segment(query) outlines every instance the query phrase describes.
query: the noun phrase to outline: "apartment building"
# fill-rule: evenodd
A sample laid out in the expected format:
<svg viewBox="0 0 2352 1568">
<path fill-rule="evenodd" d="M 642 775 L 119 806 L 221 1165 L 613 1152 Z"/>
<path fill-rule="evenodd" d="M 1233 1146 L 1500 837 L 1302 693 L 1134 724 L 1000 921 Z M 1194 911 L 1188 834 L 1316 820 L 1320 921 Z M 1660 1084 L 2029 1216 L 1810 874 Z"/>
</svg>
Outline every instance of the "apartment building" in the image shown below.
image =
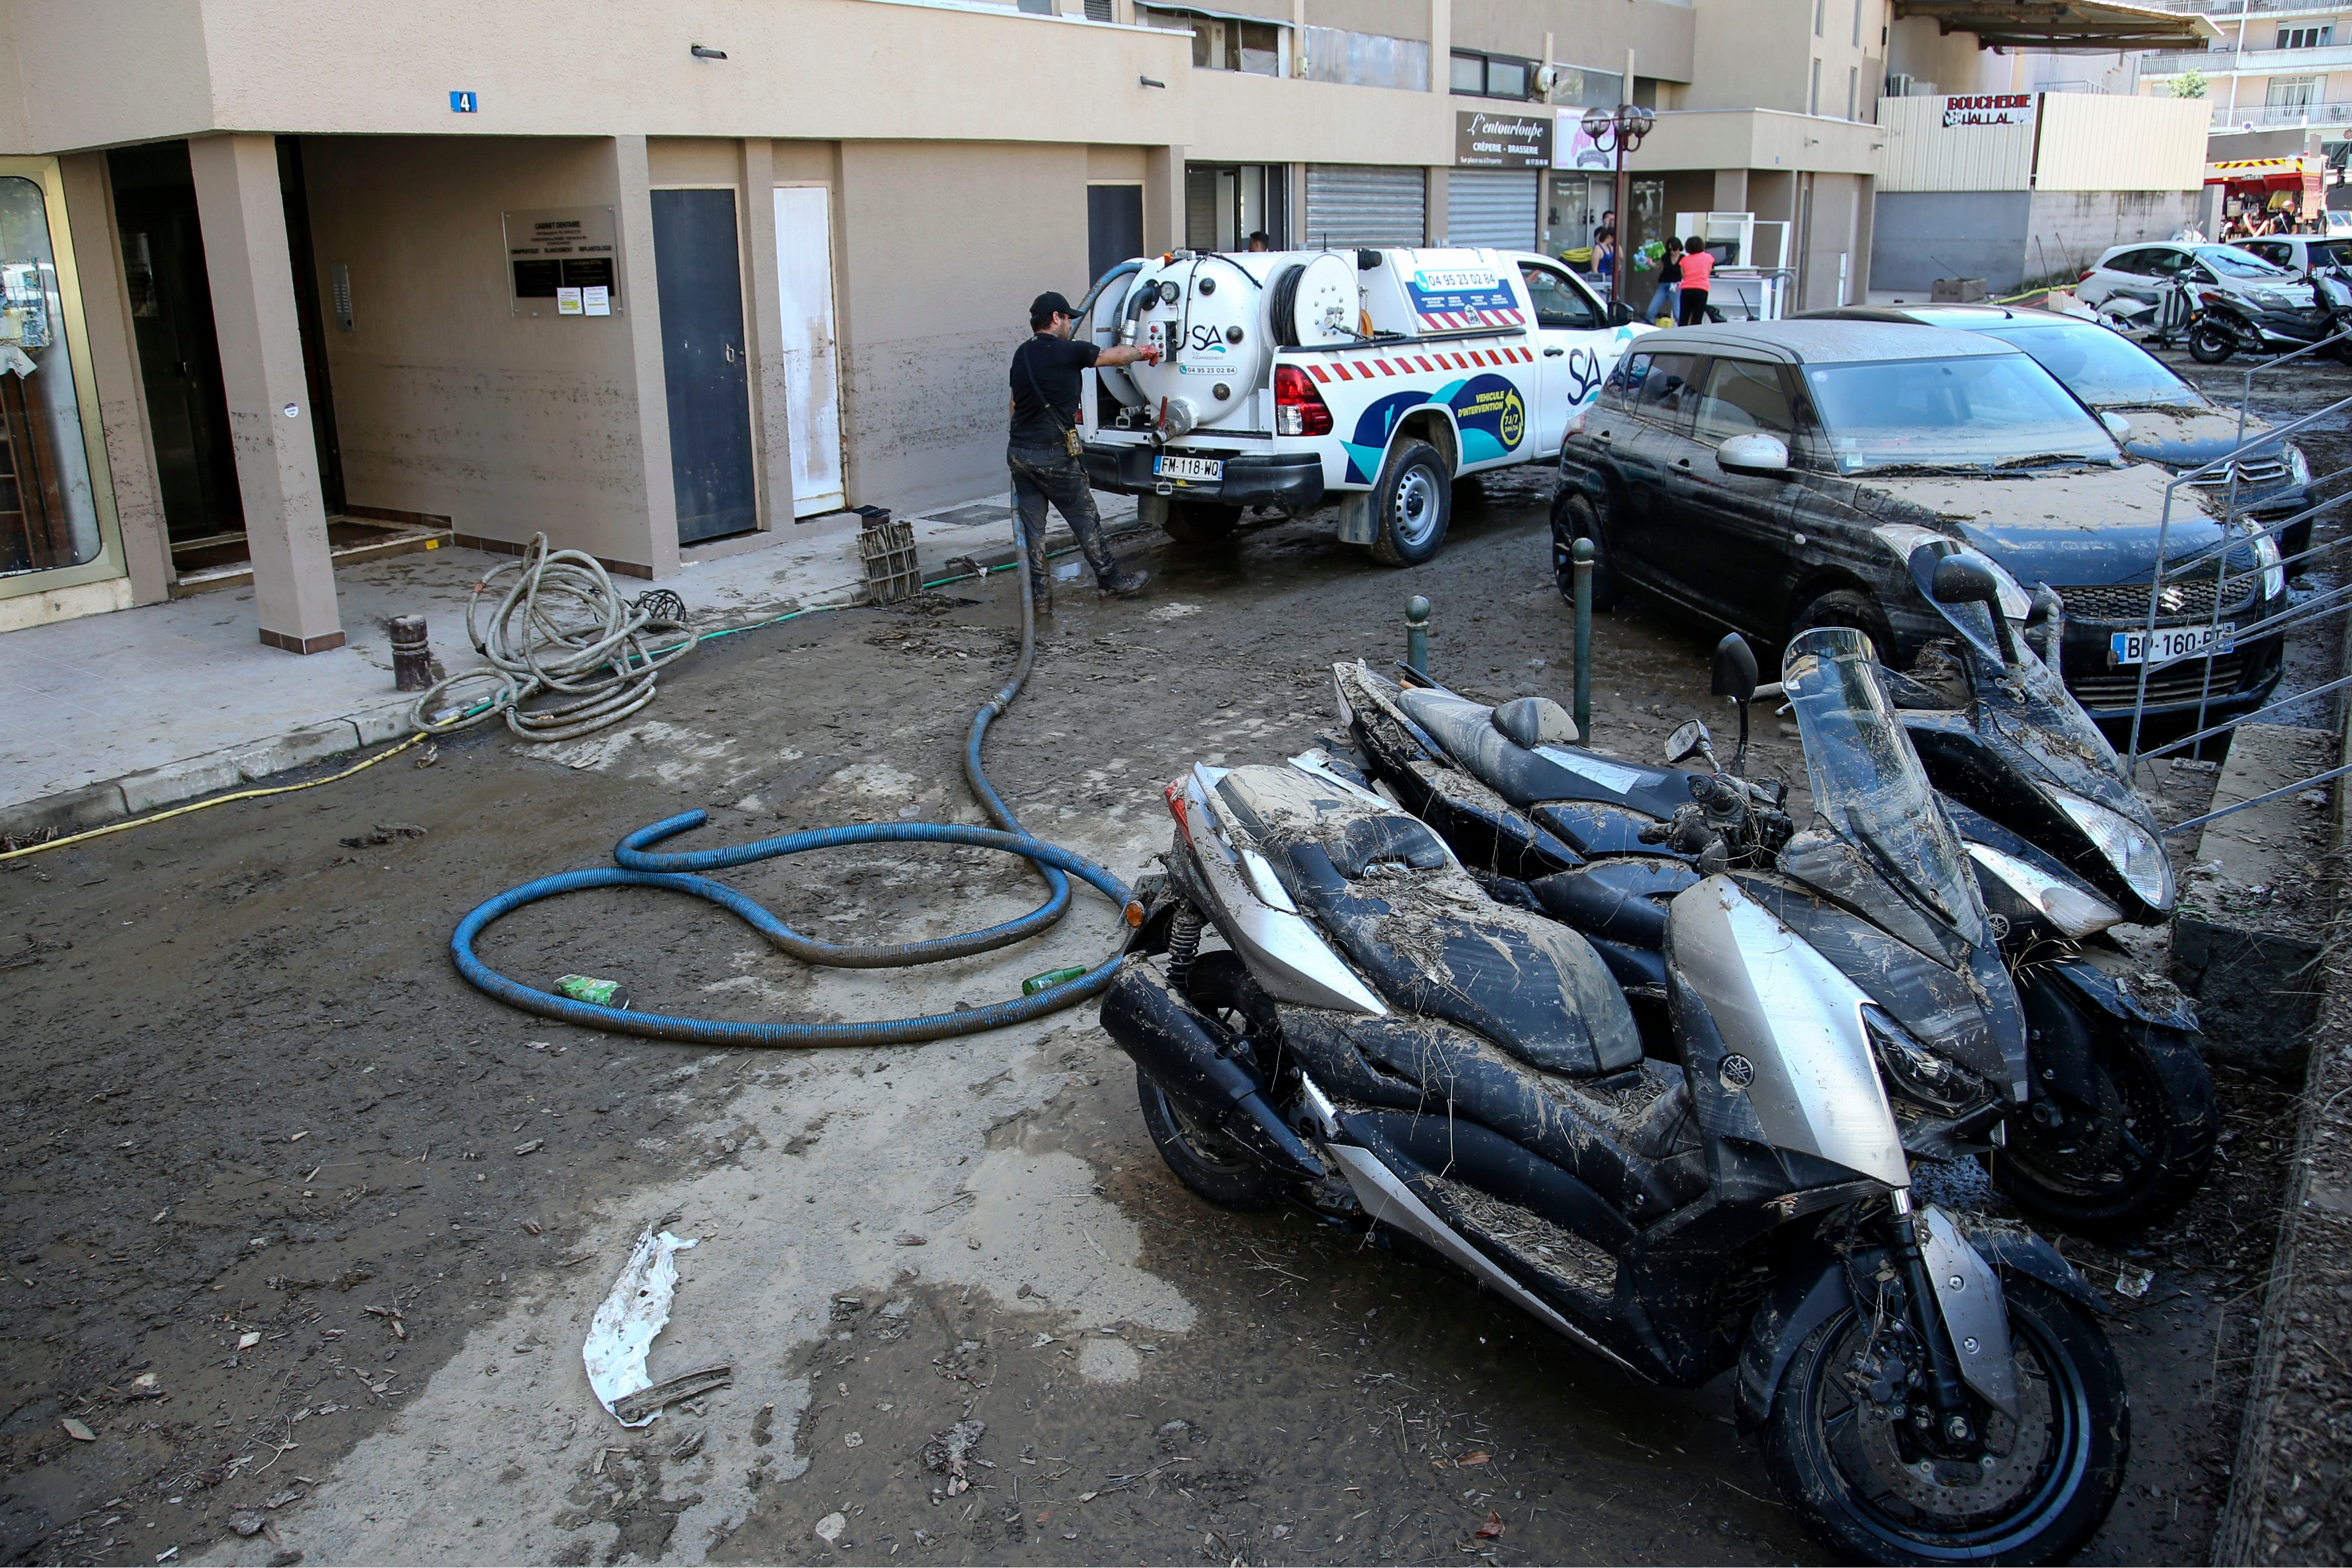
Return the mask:
<svg viewBox="0 0 2352 1568">
<path fill-rule="evenodd" d="M 2224 132 L 2316 128 L 2342 140 L 2352 124 L 2352 4 L 2314 4 L 2307 0 L 2183 0 L 2211 23 L 2216 34 L 2203 49 L 2149 53 L 2138 62 L 2143 91 L 2168 95 L 2201 85 L 2214 130 Z"/>
<path fill-rule="evenodd" d="M 1003 364 L 1040 289 L 1079 294 L 1111 259 L 1178 246 L 1475 243 L 1562 248 L 1586 241 L 1613 187 L 1570 129 L 1585 106 L 1634 99 L 1662 111 L 1635 163 L 1642 222 L 1691 208 L 1748 208 L 1801 222 L 1806 303 L 1851 296 L 1866 246 L 1869 116 L 1885 0 L 649 0 L 588 12 L 548 0 L 12 0 L 0 19 L 0 630 L 250 581 L 261 640 L 297 652 L 341 643 L 333 563 L 436 537 L 511 552 L 537 531 L 632 574 L 667 574 L 698 542 L 868 502 L 905 509 L 984 492 L 1002 479 Z"/>
</svg>

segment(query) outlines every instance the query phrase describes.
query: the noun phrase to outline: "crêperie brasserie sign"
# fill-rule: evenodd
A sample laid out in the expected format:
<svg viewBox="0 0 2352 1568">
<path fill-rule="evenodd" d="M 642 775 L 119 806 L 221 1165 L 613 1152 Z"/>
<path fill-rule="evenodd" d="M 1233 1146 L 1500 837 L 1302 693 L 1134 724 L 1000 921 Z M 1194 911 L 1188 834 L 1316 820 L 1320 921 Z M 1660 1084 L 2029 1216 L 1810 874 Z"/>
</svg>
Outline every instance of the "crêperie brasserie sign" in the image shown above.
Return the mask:
<svg viewBox="0 0 2352 1568">
<path fill-rule="evenodd" d="M 1965 126 L 2016 126 L 2032 124 L 2034 111 L 2034 99 L 2032 94 L 1988 94 L 1947 97 L 1942 123 L 1947 128 Z"/>
<path fill-rule="evenodd" d="M 1504 114 L 1482 111 L 1457 111 L 1456 167 L 1538 169 L 1550 166 L 1554 120 L 1551 115 Z"/>
</svg>

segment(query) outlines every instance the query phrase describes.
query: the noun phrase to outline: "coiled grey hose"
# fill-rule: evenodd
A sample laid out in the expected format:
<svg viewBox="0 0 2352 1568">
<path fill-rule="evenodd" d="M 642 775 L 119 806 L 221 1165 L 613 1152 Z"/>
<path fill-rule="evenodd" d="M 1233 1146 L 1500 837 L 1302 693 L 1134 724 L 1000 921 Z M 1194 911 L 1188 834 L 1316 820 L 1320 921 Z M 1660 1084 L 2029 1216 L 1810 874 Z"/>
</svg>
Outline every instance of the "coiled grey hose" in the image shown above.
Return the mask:
<svg viewBox="0 0 2352 1568">
<path fill-rule="evenodd" d="M 497 567 L 477 583 L 467 611 L 468 638 L 491 667 L 448 677 L 422 694 L 412 710 L 412 723 L 432 735 L 455 731 L 502 712 L 509 730 L 524 739 L 549 742 L 577 738 L 627 719 L 654 700 L 659 669 L 692 650 L 700 637 L 682 622 L 658 617 L 623 600 L 601 562 L 580 551 L 550 549 L 547 535 L 535 532 L 521 560 Z M 574 700 L 532 711 L 520 705 L 548 691 L 570 695 Z M 478 614 L 501 579 L 514 577 L 484 626 Z M 680 639 L 656 647 L 648 635 Z"/>
</svg>

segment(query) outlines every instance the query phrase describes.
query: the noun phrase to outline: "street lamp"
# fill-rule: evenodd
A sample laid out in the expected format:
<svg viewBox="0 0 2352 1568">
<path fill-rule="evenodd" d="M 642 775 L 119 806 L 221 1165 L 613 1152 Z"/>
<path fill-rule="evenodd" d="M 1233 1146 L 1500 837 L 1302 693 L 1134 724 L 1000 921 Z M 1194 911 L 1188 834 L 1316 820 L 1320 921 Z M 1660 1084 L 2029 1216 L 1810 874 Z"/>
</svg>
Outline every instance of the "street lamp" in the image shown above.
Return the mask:
<svg viewBox="0 0 2352 1568">
<path fill-rule="evenodd" d="M 1629 210 L 1626 157 L 1654 127 L 1654 111 L 1643 106 L 1621 102 L 1613 110 L 1596 106 L 1587 110 L 1580 121 L 1583 132 L 1600 150 L 1612 153 L 1614 158 L 1614 209 L 1618 216 L 1617 253 L 1612 268 L 1611 302 L 1622 302 L 1624 297 L 1624 279 L 1630 258 L 1626 242 L 1626 220 Z"/>
</svg>

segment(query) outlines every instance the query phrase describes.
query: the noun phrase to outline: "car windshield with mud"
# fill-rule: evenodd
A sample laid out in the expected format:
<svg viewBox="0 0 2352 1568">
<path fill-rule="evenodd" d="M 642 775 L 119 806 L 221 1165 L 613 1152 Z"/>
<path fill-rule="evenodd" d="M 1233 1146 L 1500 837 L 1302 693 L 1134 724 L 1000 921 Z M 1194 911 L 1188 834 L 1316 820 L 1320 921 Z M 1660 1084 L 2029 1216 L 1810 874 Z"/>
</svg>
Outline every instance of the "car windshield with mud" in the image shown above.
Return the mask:
<svg viewBox="0 0 2352 1568">
<path fill-rule="evenodd" d="M 2276 545 L 2251 523 L 2226 521 L 2220 499 L 2184 486 L 2167 501 L 2168 472 L 2128 458 L 2104 420 L 2029 354 L 1992 337 L 1906 323 L 1812 320 L 1681 329 L 1648 336 L 1630 350 L 1563 452 L 1552 517 L 1554 579 L 1569 594 L 1574 541 L 1593 541 L 1595 605 L 1634 587 L 1771 644 L 1821 625 L 1864 630 L 1890 666 L 1904 668 L 1944 626 L 1912 582 L 1895 538 L 1920 529 L 1979 549 L 2024 585 L 2054 588 L 2066 613 L 2061 665 L 2067 686 L 2095 719 L 2126 721 L 2146 673 L 2149 713 L 2193 713 L 2202 702 L 2217 721 L 2258 705 L 2279 679 L 2281 637 L 2237 637 L 2284 606 L 2285 584 Z M 2149 595 L 2161 542 L 2167 580 L 2149 636 Z"/>
</svg>

